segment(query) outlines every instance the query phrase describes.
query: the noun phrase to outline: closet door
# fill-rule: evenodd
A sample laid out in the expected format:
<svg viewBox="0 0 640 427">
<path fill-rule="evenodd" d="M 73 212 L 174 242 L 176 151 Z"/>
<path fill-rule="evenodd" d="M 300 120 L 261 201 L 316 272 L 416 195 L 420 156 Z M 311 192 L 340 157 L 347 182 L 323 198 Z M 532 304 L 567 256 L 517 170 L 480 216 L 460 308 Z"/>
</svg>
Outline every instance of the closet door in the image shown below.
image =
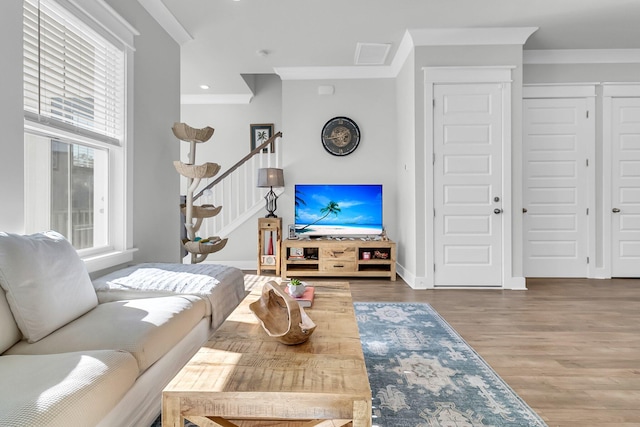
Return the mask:
<svg viewBox="0 0 640 427">
<path fill-rule="evenodd" d="M 589 208 L 592 189 L 588 188 L 589 169 L 595 166 L 589 163 L 589 156 L 595 141 L 594 115 L 588 113 L 593 98 L 545 98 L 541 99 L 523 99 L 523 184 L 524 276 L 529 277 L 588 277 L 589 248 L 590 240 L 589 214 L 595 215 Z"/>
<path fill-rule="evenodd" d="M 640 98 L 612 98 L 612 105 L 611 160 L 612 158 L 611 181 L 611 273 L 612 277 L 640 277 Z"/>
</svg>

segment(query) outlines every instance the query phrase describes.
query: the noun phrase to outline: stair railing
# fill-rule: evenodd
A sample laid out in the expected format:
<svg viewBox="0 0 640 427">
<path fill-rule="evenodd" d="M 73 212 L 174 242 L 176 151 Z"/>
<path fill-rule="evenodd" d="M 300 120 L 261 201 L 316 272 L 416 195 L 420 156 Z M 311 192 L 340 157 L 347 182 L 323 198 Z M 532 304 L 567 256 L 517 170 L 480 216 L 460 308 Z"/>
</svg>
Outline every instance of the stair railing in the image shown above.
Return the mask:
<svg viewBox="0 0 640 427">
<path fill-rule="evenodd" d="M 257 180 L 258 168 L 279 167 L 281 160 L 281 132 L 278 132 L 258 146 L 235 164 L 210 182 L 192 197 L 194 201 L 202 197 L 205 203 L 223 207 L 220 213 L 215 217 L 204 219 L 201 229 L 201 236 L 216 236 L 225 237 L 241 225 L 255 216 L 265 205 L 263 189 L 257 187 Z M 282 189 L 277 189 L 282 193 Z"/>
</svg>

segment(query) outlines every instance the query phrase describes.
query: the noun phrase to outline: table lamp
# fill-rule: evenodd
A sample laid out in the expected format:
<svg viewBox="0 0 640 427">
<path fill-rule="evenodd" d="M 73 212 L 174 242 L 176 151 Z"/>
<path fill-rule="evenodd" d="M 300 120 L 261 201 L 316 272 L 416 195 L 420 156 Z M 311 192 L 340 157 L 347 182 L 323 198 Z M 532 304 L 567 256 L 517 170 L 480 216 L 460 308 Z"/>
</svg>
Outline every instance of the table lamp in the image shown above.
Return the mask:
<svg viewBox="0 0 640 427">
<path fill-rule="evenodd" d="M 273 190 L 273 187 L 284 187 L 284 183 L 283 170 L 278 168 L 262 168 L 258 170 L 258 182 L 257 187 L 262 188 L 270 188 L 270 191 L 265 195 L 267 215 L 264 216 L 267 218 L 274 218 L 278 217 L 274 213 L 277 208 L 276 202 L 278 197 Z"/>
</svg>

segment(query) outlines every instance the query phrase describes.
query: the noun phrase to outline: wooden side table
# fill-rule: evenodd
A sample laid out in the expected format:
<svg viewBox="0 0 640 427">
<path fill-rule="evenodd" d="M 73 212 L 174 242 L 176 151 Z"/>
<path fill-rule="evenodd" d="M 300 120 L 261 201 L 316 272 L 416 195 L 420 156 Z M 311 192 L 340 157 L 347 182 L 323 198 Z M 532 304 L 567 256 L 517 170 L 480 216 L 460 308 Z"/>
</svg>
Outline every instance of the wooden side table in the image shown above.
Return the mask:
<svg viewBox="0 0 640 427">
<path fill-rule="evenodd" d="M 280 253 L 281 249 L 282 233 L 282 218 L 258 218 L 258 245 L 257 274 L 260 275 L 264 271 L 273 271 L 277 277 L 280 275 L 281 261 L 281 257 Z"/>
</svg>

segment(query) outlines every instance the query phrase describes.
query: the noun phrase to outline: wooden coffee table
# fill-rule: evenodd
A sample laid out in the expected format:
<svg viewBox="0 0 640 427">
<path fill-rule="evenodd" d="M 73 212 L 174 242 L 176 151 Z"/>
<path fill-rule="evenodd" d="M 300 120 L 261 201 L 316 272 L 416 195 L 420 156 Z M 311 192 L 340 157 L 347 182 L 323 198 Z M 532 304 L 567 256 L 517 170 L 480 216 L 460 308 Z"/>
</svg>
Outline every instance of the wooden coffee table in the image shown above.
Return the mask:
<svg viewBox="0 0 640 427">
<path fill-rule="evenodd" d="M 261 289 L 254 290 L 235 310 L 211 338 L 163 390 L 162 427 L 182 427 L 185 418 L 202 427 L 263 426 L 338 426 L 371 427 L 371 394 L 348 282 L 315 282 L 316 291 L 313 306 L 305 310 L 317 327 L 307 342 L 293 346 L 287 346 L 268 336 L 253 313 L 249 310 L 249 304 L 259 298 Z"/>
</svg>

